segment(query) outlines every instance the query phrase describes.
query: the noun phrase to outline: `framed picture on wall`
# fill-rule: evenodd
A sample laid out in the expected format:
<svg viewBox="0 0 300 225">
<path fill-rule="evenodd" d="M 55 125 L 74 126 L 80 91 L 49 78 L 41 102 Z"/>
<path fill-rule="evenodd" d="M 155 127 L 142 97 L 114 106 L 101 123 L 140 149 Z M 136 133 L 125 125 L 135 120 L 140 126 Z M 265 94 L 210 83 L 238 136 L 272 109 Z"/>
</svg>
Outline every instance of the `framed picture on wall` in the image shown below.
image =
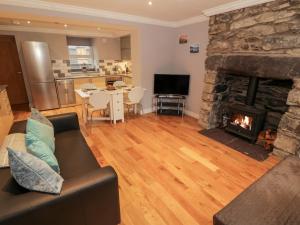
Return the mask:
<svg viewBox="0 0 300 225">
<path fill-rule="evenodd" d="M 199 53 L 200 49 L 200 44 L 196 43 L 198 44 L 191 44 L 190 47 L 190 53 L 195 54 L 195 53 Z"/>
<path fill-rule="evenodd" d="M 179 36 L 179 44 L 187 44 L 188 42 L 188 35 L 184 34 L 183 34 Z"/>
</svg>

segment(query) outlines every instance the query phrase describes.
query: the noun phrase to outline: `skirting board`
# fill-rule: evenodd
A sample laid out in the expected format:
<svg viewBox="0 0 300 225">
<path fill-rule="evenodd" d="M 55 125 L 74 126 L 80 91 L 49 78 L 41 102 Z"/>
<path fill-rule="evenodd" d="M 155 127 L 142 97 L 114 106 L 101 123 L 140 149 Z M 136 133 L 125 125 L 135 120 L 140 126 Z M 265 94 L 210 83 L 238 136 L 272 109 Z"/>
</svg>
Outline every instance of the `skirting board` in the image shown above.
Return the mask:
<svg viewBox="0 0 300 225">
<path fill-rule="evenodd" d="M 185 110 L 185 114 L 196 119 L 199 119 L 199 114 L 196 113 L 191 111 Z M 152 113 L 153 111 L 153 109 L 151 108 L 147 108 L 143 110 L 144 112 L 144 114 Z"/>
</svg>

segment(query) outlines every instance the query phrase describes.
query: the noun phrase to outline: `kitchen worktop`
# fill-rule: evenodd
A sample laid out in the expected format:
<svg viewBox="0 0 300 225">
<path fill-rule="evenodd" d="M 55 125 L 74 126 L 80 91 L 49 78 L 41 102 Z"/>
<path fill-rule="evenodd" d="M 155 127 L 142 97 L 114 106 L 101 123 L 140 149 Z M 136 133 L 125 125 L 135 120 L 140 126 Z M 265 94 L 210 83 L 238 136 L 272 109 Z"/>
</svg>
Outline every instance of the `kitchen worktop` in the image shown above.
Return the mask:
<svg viewBox="0 0 300 225">
<path fill-rule="evenodd" d="M 121 76 L 132 78 L 132 74 L 117 74 L 105 75 L 97 73 L 86 73 L 88 74 L 82 73 L 74 73 L 65 77 L 55 77 L 55 80 L 61 80 L 72 79 L 89 78 L 99 78 L 104 77 L 102 78 Z"/>
<path fill-rule="evenodd" d="M 4 91 L 7 87 L 7 85 L 0 85 L 0 92 Z"/>
</svg>

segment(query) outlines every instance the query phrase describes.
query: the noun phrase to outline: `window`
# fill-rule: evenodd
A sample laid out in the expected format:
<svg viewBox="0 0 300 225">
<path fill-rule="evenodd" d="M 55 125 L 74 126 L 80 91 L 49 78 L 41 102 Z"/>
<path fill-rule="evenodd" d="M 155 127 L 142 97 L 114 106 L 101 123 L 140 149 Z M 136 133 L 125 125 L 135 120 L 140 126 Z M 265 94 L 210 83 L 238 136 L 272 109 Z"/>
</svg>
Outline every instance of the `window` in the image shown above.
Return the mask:
<svg viewBox="0 0 300 225">
<path fill-rule="evenodd" d="M 74 71 L 82 70 L 84 67 L 88 70 L 95 70 L 94 57 L 92 43 L 92 39 L 88 38 L 72 37 L 67 37 L 67 39 L 69 55 L 71 70 Z"/>
<path fill-rule="evenodd" d="M 82 67 L 87 67 L 87 69 L 91 69 L 94 68 L 94 61 L 93 50 L 91 46 L 77 46 L 71 45 L 69 46 L 68 47 L 69 51 L 70 63 L 71 69 L 82 69 Z"/>
</svg>

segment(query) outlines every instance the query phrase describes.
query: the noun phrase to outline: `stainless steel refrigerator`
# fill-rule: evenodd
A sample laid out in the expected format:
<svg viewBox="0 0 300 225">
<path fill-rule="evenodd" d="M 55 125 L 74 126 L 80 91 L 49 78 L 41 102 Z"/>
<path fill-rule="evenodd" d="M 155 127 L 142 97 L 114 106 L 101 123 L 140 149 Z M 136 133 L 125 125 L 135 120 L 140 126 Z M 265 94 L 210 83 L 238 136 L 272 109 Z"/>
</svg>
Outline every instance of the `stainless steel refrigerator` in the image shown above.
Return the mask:
<svg viewBox="0 0 300 225">
<path fill-rule="evenodd" d="M 59 105 L 56 88 L 54 76 L 53 75 L 51 62 L 48 45 L 49 44 L 42 42 L 26 41 L 22 43 L 22 47 L 24 59 L 26 70 L 27 80 L 29 81 L 32 98 L 33 107 L 34 107 L 40 110 L 46 110 L 50 109 L 59 108 Z"/>
</svg>

